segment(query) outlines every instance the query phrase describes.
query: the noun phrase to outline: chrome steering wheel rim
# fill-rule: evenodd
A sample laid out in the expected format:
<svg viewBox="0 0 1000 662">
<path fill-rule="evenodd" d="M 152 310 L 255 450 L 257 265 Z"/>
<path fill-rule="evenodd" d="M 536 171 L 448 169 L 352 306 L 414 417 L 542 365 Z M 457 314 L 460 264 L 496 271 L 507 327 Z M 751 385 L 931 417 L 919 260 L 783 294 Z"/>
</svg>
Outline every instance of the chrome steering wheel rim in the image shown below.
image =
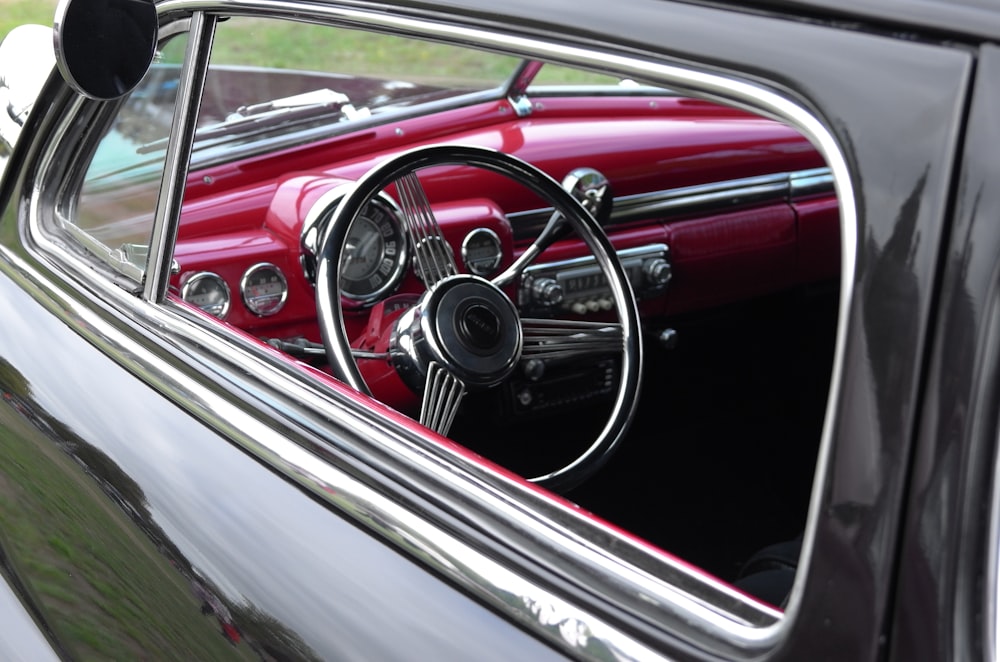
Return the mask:
<svg viewBox="0 0 1000 662">
<path fill-rule="evenodd" d="M 433 145 L 404 152 L 370 169 L 341 200 L 333 211 L 320 210 L 331 217 L 325 226 L 317 256 L 316 285 L 316 302 L 320 327 L 328 360 L 334 376 L 361 393 L 372 395 L 352 354 L 343 319 L 340 266 L 350 225 L 370 200 L 389 185 L 426 168 L 455 165 L 476 167 L 508 177 L 549 201 L 565 218 L 588 247 L 606 277 L 621 327 L 621 370 L 610 413 L 606 422 L 594 441 L 571 462 L 548 473 L 526 479 L 555 491 L 565 491 L 584 481 L 605 464 L 625 437 L 637 407 L 643 361 L 638 306 L 625 272 L 610 241 L 597 221 L 559 183 L 537 168 L 511 155 L 481 147 L 461 145 Z"/>
</svg>

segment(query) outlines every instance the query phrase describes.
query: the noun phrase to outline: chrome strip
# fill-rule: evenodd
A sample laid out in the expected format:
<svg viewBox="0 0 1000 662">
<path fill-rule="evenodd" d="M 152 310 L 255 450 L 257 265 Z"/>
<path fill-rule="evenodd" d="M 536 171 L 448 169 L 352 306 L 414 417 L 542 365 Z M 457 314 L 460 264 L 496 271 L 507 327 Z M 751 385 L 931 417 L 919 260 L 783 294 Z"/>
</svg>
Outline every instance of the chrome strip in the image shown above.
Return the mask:
<svg viewBox="0 0 1000 662">
<path fill-rule="evenodd" d="M 616 197 L 613 202 L 611 216 L 605 227 L 643 220 L 727 211 L 737 207 L 775 201 L 792 201 L 801 197 L 831 193 L 833 189 L 833 176 L 828 168 L 813 169 L 736 179 L 625 196 Z M 550 207 L 507 214 L 517 239 L 530 239 L 541 231 L 553 211 Z"/>
<path fill-rule="evenodd" d="M 790 187 L 789 196 L 792 201 L 802 197 L 832 193 L 834 189 L 834 178 L 829 168 L 818 168 L 809 170 L 798 171 L 790 174 Z"/>
<path fill-rule="evenodd" d="M 191 18 L 190 35 L 185 54 L 185 65 L 182 69 L 166 155 L 151 239 L 146 277 L 143 287 L 143 297 L 152 301 L 162 301 L 166 295 L 170 277 L 174 243 L 176 239 L 186 184 L 186 176 L 191 155 L 191 148 L 200 108 L 202 92 L 207 74 L 209 57 L 214 35 L 215 17 L 196 12 Z"/>
<path fill-rule="evenodd" d="M 340 506 L 364 525 L 412 551 L 433 568 L 566 652 L 585 658 L 596 653 L 561 637 L 549 614 L 561 614 L 599 637 L 604 646 L 627 657 L 645 657 L 651 652 L 630 635 L 493 560 L 502 548 L 489 556 L 394 502 L 387 494 L 373 492 L 333 466 L 335 449 L 339 463 L 378 458 L 380 469 L 395 477 L 416 474 L 444 504 L 461 502 L 461 518 L 489 536 L 492 525 L 515 534 L 525 556 L 507 553 L 505 561 L 517 567 L 538 561 L 596 599 L 606 590 L 637 618 L 660 628 L 675 628 L 685 641 L 730 659 L 757 657 L 777 645 L 796 617 L 803 591 L 801 580 L 794 585 L 785 618 L 702 573 L 601 526 L 530 487 L 508 479 L 453 451 L 423 438 L 415 431 L 372 416 L 363 403 L 331 388 L 318 389 L 290 367 L 268 358 L 265 351 L 220 328 L 207 329 L 200 318 L 171 306 L 163 308 L 139 302 L 91 273 L 85 263 L 39 236 L 82 283 L 122 309 L 152 338 L 167 337 L 159 348 L 141 345 L 142 334 L 132 339 L 89 306 L 105 305 L 94 300 L 81 305 L 54 288 L 6 249 L 8 271 L 69 324 L 208 423 L 231 432 L 235 441 L 323 498 L 322 484 L 333 484 L 351 496 Z M 615 54 L 400 16 L 400 8 L 373 4 L 366 10 L 292 2 L 274 4 L 265 0 L 236 0 L 223 4 L 209 0 L 168 0 L 158 5 L 161 16 L 200 10 L 263 14 L 268 8 L 315 17 L 497 49 L 662 82 L 677 90 L 783 119 L 804 134 L 829 162 L 841 213 L 842 273 L 835 360 L 802 557 L 808 566 L 827 472 L 834 419 L 841 386 L 846 336 L 856 263 L 857 225 L 854 193 L 845 160 L 829 130 L 803 107 L 757 84 Z M 284 416 L 327 443 L 315 443 L 297 433 L 294 442 L 215 393 L 210 386 L 222 376 L 234 381 L 275 415 Z M 198 343 L 207 363 L 218 364 L 203 384 L 173 367 L 171 351 L 199 355 Z M 36 184 L 30 209 L 32 226 L 37 227 L 41 193 Z M 364 429 L 373 439 L 354 445 L 354 429 Z M 522 598 L 517 608 L 504 599 L 512 589 Z"/>
</svg>

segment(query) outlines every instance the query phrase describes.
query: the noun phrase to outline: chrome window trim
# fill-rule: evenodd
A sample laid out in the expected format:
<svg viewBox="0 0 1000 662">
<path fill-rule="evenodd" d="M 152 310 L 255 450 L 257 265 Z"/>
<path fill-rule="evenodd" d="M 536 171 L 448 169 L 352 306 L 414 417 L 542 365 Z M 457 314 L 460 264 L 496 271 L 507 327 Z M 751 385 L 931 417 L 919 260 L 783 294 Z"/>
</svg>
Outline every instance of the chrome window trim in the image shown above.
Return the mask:
<svg viewBox="0 0 1000 662">
<path fill-rule="evenodd" d="M 554 98 L 571 97 L 583 95 L 597 97 L 634 97 L 638 98 L 657 97 L 672 97 L 677 96 L 673 91 L 665 88 L 639 84 L 631 85 L 625 85 L 620 82 L 616 85 L 610 84 L 555 84 L 545 83 L 528 85 L 527 92 L 536 97 L 542 97 L 534 102 L 543 105 L 546 98 Z"/>
<path fill-rule="evenodd" d="M 511 107 L 504 95 L 510 84 L 509 78 L 490 88 L 476 90 L 451 97 L 399 108 L 392 105 L 374 109 L 369 117 L 355 119 L 341 127 L 337 125 L 302 129 L 256 141 L 248 145 L 232 146 L 232 140 L 209 141 L 192 153 L 192 167 L 209 168 L 246 158 L 250 158 L 282 149 L 292 148 L 320 140 L 333 139 L 340 135 L 357 132 L 369 128 L 380 128 L 390 126 L 392 122 L 402 122 L 432 113 L 458 109 L 491 102 L 498 102 L 497 112 L 502 115 L 510 112 Z M 224 13 L 247 16 L 259 16 L 264 13 L 258 5 L 252 8 L 246 5 L 232 6 L 224 1 L 206 3 L 214 7 L 226 6 Z M 309 20 L 309 14 L 285 12 L 284 20 L 303 22 L 318 22 Z M 175 10 L 174 3 L 165 3 L 159 9 L 161 18 Z M 339 27 L 354 28 L 359 27 L 346 21 Z M 179 13 L 186 14 L 195 9 L 181 9 Z M 391 113 L 391 123 L 385 120 Z M 403 129 L 396 127 L 397 133 Z"/>
<path fill-rule="evenodd" d="M 124 250 L 111 248 L 93 237 L 84 230 L 60 216 L 58 220 L 59 228 L 96 257 L 127 278 L 137 283 L 141 282 L 144 272 L 143 268 L 129 260 Z"/>
<path fill-rule="evenodd" d="M 388 490 L 403 490 L 398 472 L 406 469 L 426 479 L 442 505 L 463 504 L 457 512 L 477 527 L 497 521 L 517 531 L 518 541 L 547 552 L 542 565 L 568 564 L 554 569 L 573 583 L 585 576 L 631 596 L 630 613 L 641 618 L 653 614 L 651 622 L 665 636 L 672 627 L 690 643 L 732 659 L 754 657 L 777 645 L 795 617 L 804 589 L 797 579 L 784 617 L 681 562 L 593 522 L 533 488 L 507 478 L 450 449 L 428 443 L 413 430 L 385 418 L 373 420 L 364 402 L 328 385 L 318 388 L 290 365 L 283 365 L 266 351 L 176 305 L 158 306 L 130 296 L 90 270 L 87 263 L 37 232 L 44 201 L 39 180 L 34 181 L 28 220 L 39 244 L 46 246 L 43 264 L 61 267 L 103 299 L 80 300 L 52 285 L 27 262 L 4 248 L 8 262 L 0 266 L 79 332 L 206 423 L 226 432 L 240 445 L 320 497 L 323 484 L 351 493 L 351 502 L 336 507 L 410 552 L 490 605 L 571 654 L 585 656 L 587 652 L 563 640 L 547 618 L 546 605 L 603 637 L 609 648 L 637 658 L 650 653 L 633 635 L 569 600 L 521 576 L 469 542 L 458 541 L 440 524 L 420 517 L 341 470 L 340 465 L 379 459 Z M 478 45 L 669 83 L 671 88 L 782 119 L 805 135 L 827 160 L 840 205 L 842 277 L 834 365 L 802 555 L 804 566 L 811 557 L 842 377 L 846 333 L 856 262 L 857 224 L 854 195 L 845 159 L 830 131 L 803 107 L 762 86 L 731 77 L 571 45 L 390 14 L 390 7 L 373 3 L 364 9 L 259 0 L 168 0 L 157 5 L 162 18 L 174 13 L 240 11 L 263 15 L 269 8 L 405 34 L 418 34 L 452 42 Z M 267 405 L 267 416 L 239 409 L 210 388 L 220 378 L 236 380 L 247 395 Z M 171 361 L 174 352 L 207 360 L 201 381 L 179 370 Z M 514 611 L 503 599 L 506 580 L 520 582 L 524 607 Z M 278 434 L 264 421 L 272 416 L 294 422 L 298 432 Z M 107 306 L 130 312 L 130 321 L 112 322 Z M 357 425 L 378 439 L 352 445 Z M 163 252 L 153 265 L 167 279 L 170 265 Z M 43 155 L 42 175 L 55 157 L 55 140 Z M 160 236 L 169 240 L 169 219 L 158 217 Z M 622 548 L 611 555 L 604 545 L 610 539 Z M 147 287 L 147 298 L 156 301 L 156 287 Z M 134 338 L 118 326 L 135 325 Z M 370 513 L 386 514 L 385 524 L 377 521 Z M 413 535 L 400 541 L 397 530 Z"/>
<path fill-rule="evenodd" d="M 162 301 L 166 296 L 170 279 L 174 245 L 178 231 L 192 146 L 215 28 L 215 17 L 196 11 L 190 18 L 190 31 L 173 111 L 173 119 L 164 161 L 164 170 L 157 200 L 142 296 L 151 301 Z"/>
</svg>

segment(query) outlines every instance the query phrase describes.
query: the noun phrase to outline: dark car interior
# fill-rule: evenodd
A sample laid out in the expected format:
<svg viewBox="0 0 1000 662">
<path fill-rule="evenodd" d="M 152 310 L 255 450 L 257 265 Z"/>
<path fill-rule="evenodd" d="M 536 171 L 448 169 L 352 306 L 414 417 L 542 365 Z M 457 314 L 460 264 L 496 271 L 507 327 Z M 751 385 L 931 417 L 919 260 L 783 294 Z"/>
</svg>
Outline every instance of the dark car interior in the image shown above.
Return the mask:
<svg viewBox="0 0 1000 662">
<path fill-rule="evenodd" d="M 568 497 L 602 518 L 726 580 L 734 582 L 753 553 L 771 544 L 797 538 L 804 525 L 826 402 L 836 321 L 837 286 L 821 282 L 707 310 L 645 321 L 648 325 L 669 324 L 674 333 L 666 347 L 655 333 L 645 340 L 646 364 L 639 409 L 625 442 L 596 475 L 568 493 Z M 592 403 L 522 422 L 504 423 L 494 402 L 471 406 L 453 435 L 487 457 L 529 476 L 575 452 L 604 413 Z"/>
</svg>

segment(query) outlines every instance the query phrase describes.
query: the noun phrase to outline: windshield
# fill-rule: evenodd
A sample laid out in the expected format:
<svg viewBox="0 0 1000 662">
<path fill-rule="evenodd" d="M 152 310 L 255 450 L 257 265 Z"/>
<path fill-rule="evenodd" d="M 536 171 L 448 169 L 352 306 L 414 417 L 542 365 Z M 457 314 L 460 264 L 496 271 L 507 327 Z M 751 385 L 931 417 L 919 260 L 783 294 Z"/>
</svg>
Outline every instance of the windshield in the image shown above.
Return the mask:
<svg viewBox="0 0 1000 662">
<path fill-rule="evenodd" d="M 192 147 L 191 168 L 195 170 L 408 117 L 502 99 L 507 95 L 533 94 L 532 80 L 549 95 L 556 89 L 578 92 L 600 86 L 621 95 L 636 91 L 611 77 L 550 64 L 542 64 L 482 50 L 348 28 L 281 19 L 237 16 L 218 21 Z M 186 38 L 163 43 L 145 79 L 127 99 L 93 153 L 83 182 L 75 225 L 114 265 L 142 263 L 143 255 L 130 247 L 147 245 L 179 88 Z"/>
<path fill-rule="evenodd" d="M 430 102 L 444 103 L 481 94 L 499 96 L 521 61 L 517 58 L 460 47 L 343 28 L 272 19 L 234 17 L 219 24 L 216 31 L 196 137 L 195 151 L 224 141 L 229 147 L 262 134 L 272 135 L 319 127 L 329 134 L 352 129 L 352 124 L 383 114 L 402 112 Z M 155 143 L 141 147 L 147 150 L 163 147 Z"/>
<path fill-rule="evenodd" d="M 527 63 L 517 57 L 405 37 L 273 18 L 230 17 L 217 25 L 193 149 L 193 167 L 239 156 L 240 145 L 279 148 L 285 136 L 300 141 L 353 130 L 361 122 L 382 123 L 407 114 L 414 114 L 503 97 L 515 79 L 519 85 L 534 81 L 551 93 L 551 86 L 618 86 L 620 81 L 609 76 L 553 65 L 529 67 L 528 81 L 516 79 Z M 131 104 L 142 109 L 142 120 L 104 145 L 92 164 L 91 181 L 101 177 L 115 178 L 126 168 L 134 174 L 137 162 L 154 161 L 165 150 L 181 71 L 179 59 L 160 55 L 145 80 L 133 94 Z M 120 158 L 122 150 L 136 155 L 132 160 Z"/>
</svg>

